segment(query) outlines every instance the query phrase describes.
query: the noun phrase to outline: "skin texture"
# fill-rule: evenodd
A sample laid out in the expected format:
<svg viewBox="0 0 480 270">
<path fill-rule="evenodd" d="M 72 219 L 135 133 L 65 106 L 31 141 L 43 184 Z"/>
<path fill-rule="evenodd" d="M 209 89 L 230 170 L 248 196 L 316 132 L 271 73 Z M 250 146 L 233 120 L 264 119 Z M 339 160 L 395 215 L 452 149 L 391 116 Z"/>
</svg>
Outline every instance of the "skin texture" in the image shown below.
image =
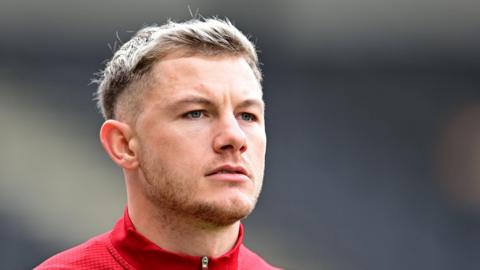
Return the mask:
<svg viewBox="0 0 480 270">
<path fill-rule="evenodd" d="M 237 56 L 186 56 L 172 55 L 155 64 L 151 72 L 152 88 L 145 92 L 140 112 L 135 122 L 129 124 L 115 120 L 107 120 L 102 127 L 101 134 L 102 143 L 114 162 L 123 168 L 127 187 L 129 214 L 136 228 L 148 238 L 167 250 L 193 255 L 221 256 L 235 244 L 238 234 L 239 220 L 247 216 L 254 208 L 262 186 L 266 145 L 264 118 L 264 107 L 261 87 L 244 58 Z M 234 167 L 236 172 L 220 172 L 213 175 L 223 166 Z M 238 167 L 242 169 L 243 173 L 237 172 Z"/>
</svg>

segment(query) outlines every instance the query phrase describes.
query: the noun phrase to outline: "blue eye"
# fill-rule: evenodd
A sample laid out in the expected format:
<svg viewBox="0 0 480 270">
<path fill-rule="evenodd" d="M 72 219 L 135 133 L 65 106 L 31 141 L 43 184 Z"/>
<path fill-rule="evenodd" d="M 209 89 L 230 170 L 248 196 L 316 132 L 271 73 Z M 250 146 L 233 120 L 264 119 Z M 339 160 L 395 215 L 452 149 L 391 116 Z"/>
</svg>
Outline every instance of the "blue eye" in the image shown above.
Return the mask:
<svg viewBox="0 0 480 270">
<path fill-rule="evenodd" d="M 201 111 L 197 110 L 198 111 L 192 111 L 185 114 L 185 115 L 187 118 L 196 119 L 200 118 L 205 114 Z"/>
<path fill-rule="evenodd" d="M 251 121 L 255 121 L 256 119 L 256 118 L 253 114 L 247 113 L 241 113 L 241 118 L 242 120 L 250 122 Z"/>
</svg>

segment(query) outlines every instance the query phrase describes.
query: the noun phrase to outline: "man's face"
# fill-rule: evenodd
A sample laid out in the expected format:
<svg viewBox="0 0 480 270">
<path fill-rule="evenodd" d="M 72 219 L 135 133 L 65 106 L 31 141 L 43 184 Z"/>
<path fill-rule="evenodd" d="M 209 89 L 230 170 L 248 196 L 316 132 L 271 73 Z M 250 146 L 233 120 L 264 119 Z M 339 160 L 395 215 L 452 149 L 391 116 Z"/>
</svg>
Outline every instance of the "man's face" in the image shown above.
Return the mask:
<svg viewBox="0 0 480 270">
<path fill-rule="evenodd" d="M 161 208 L 167 208 L 182 216 L 213 225 L 229 225 L 246 216 L 253 210 L 262 186 L 266 145 L 266 138 L 264 120 L 264 106 L 261 87 L 248 64 L 242 57 L 224 56 L 211 57 L 203 56 L 169 57 L 155 64 L 151 74 L 153 78 L 152 88 L 146 91 L 142 109 L 138 117 L 134 128 L 139 147 L 139 160 L 144 180 L 142 184 L 147 197 Z"/>
</svg>

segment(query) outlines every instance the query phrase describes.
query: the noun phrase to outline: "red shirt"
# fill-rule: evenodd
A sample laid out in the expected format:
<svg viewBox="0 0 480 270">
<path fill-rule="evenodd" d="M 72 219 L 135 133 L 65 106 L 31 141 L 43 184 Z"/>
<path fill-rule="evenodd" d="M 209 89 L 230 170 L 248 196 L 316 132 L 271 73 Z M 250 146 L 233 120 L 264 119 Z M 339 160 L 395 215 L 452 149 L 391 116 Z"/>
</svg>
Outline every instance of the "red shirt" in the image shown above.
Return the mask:
<svg viewBox="0 0 480 270">
<path fill-rule="evenodd" d="M 119 220 L 111 231 L 95 237 L 82 244 L 60 253 L 48 259 L 33 270 L 74 269 L 82 270 L 93 269 L 109 269 L 113 270 L 134 269 L 138 270 L 142 269 L 195 270 L 205 269 L 212 270 L 273 270 L 278 269 L 267 264 L 264 260 L 244 246 L 242 242 L 243 238 L 243 226 L 241 225 L 238 239 L 236 245 L 228 252 L 222 256 L 215 258 L 199 257 L 186 255 L 170 252 L 159 247 L 136 231 L 128 215 L 126 210 L 124 216 Z"/>
</svg>

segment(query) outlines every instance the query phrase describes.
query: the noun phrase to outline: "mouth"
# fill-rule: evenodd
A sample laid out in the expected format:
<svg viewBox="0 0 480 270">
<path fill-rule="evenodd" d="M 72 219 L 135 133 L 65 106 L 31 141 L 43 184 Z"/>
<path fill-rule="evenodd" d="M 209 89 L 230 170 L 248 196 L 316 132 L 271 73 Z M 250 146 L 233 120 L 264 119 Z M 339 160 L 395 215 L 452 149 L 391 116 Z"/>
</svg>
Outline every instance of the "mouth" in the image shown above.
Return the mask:
<svg viewBox="0 0 480 270">
<path fill-rule="evenodd" d="M 221 179 L 224 180 L 239 181 L 243 181 L 250 177 L 247 171 L 243 166 L 227 165 L 223 165 L 213 170 L 206 174 L 207 177 L 210 176 L 216 177 Z"/>
</svg>

